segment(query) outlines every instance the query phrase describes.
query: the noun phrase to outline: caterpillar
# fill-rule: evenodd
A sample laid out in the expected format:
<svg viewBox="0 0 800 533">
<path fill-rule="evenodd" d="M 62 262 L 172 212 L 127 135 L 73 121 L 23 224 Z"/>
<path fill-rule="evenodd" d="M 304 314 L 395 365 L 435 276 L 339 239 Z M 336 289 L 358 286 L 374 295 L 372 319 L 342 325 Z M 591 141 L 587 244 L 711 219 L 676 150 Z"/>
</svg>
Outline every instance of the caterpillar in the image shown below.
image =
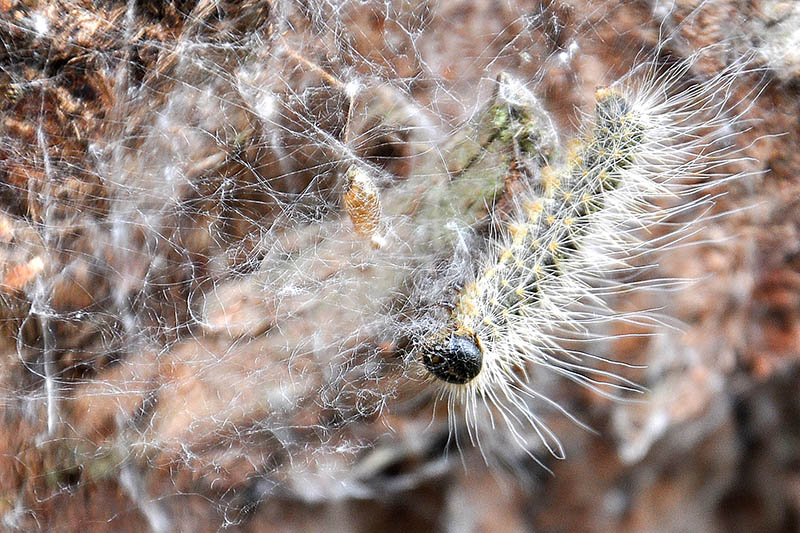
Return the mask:
<svg viewBox="0 0 800 533">
<path fill-rule="evenodd" d="M 427 334 L 418 353 L 427 376 L 440 384 L 440 398 L 447 399 L 452 433 L 459 406 L 463 406 L 470 440 L 478 440 L 478 426 L 485 406 L 493 428 L 497 415 L 522 447 L 529 450 L 526 426 L 555 458 L 566 456 L 559 439 L 530 407 L 530 400 L 540 400 L 578 421 L 538 389 L 531 377 L 531 367 L 538 366 L 609 397 L 619 398 L 625 391 L 644 391 L 635 382 L 595 364 L 633 366 L 563 346 L 566 336 L 591 338 L 591 327 L 604 320 L 627 319 L 610 311 L 603 296 L 637 288 L 635 283 L 616 282 L 606 271 L 624 272 L 636 269 L 628 262 L 671 247 L 692 231 L 692 222 L 670 223 L 671 219 L 695 212 L 694 222 L 701 220 L 715 199 L 712 188 L 742 175 L 727 176 L 720 167 L 738 160 L 738 150 L 729 144 L 738 115 L 732 115 L 731 89 L 734 79 L 744 73 L 746 61 L 740 61 L 709 79 L 687 82 L 694 58 L 661 72 L 653 61 L 611 86 L 595 91 L 595 118 L 585 118 L 579 137 L 573 141 L 563 162 L 529 171 L 527 189 L 514 197 L 514 208 L 501 235 L 479 259 L 475 272 L 460 291 L 446 324 Z M 658 235 L 647 242 L 641 235 Z"/>
</svg>

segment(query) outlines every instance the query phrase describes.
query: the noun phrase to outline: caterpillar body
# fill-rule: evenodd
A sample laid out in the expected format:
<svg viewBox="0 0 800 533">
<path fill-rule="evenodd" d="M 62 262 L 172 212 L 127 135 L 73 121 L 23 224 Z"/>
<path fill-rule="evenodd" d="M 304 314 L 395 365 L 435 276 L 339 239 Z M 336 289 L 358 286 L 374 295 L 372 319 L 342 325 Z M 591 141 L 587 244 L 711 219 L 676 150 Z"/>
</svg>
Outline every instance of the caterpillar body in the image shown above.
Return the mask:
<svg viewBox="0 0 800 533">
<path fill-rule="evenodd" d="M 572 143 L 564 164 L 543 167 L 530 177 L 528 189 L 514 199 L 515 207 L 503 235 L 483 257 L 471 280 L 463 285 L 446 325 L 429 334 L 419 352 L 423 367 L 441 386 L 441 396 L 447 400 L 452 429 L 459 406 L 463 404 L 470 439 L 476 440 L 483 407 L 488 409 L 492 428 L 498 415 L 522 448 L 529 449 L 526 426 L 558 458 L 565 457 L 561 442 L 530 407 L 530 400 L 539 400 L 573 417 L 530 382 L 531 367 L 537 365 L 607 396 L 618 397 L 624 391 L 642 391 L 636 383 L 592 363 L 632 366 L 564 347 L 565 332 L 588 332 L 590 324 L 615 319 L 602 296 L 634 287 L 608 278 L 603 268 L 618 271 L 632 269 L 627 260 L 673 245 L 691 230 L 690 223 L 671 224 L 668 218 L 694 211 L 702 214 L 714 199 L 710 190 L 729 177 L 717 170 L 737 159 L 737 150 L 727 144 L 737 117 L 729 114 L 731 84 L 744 68 L 742 61 L 709 79 L 684 85 L 693 61 L 689 60 L 659 74 L 653 63 L 637 82 L 625 80 L 596 92 L 596 116 L 584 125 L 582 139 Z M 659 236 L 648 242 L 640 239 L 643 228 Z"/>
<path fill-rule="evenodd" d="M 452 329 L 443 346 L 432 345 L 429 352 L 423 354 L 424 364 L 433 375 L 448 383 L 465 384 L 477 377 L 482 367 L 481 345 L 501 342 L 512 316 L 523 316 L 530 307 L 542 302 L 543 285 L 555 281 L 570 253 L 579 249 L 581 238 L 585 237 L 592 214 L 602 207 L 605 193 L 615 189 L 620 182 L 620 173 L 631 164 L 631 151 L 641 138 L 641 127 L 627 110 L 627 104 L 620 94 L 604 90 L 597 103 L 598 117 L 597 130 L 603 130 L 603 134 L 594 136 L 574 157 L 571 167 L 563 173 L 546 166 L 542 170 L 542 192 L 523 201 L 520 217 L 508 225 L 509 241 L 502 245 L 494 261 L 460 294 L 453 317 Z M 486 365 L 490 372 L 494 365 Z"/>
</svg>

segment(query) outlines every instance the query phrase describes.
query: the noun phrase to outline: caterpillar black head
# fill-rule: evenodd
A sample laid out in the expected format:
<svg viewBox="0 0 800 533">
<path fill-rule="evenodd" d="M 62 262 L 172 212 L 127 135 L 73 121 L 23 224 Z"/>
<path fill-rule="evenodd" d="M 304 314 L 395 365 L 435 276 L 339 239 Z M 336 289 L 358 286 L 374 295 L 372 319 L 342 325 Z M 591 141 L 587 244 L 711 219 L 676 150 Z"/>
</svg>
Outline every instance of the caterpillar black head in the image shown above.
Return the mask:
<svg viewBox="0 0 800 533">
<path fill-rule="evenodd" d="M 439 379 L 448 383 L 457 384 L 465 384 L 471 381 L 480 373 L 483 362 L 482 352 L 477 339 L 473 334 L 450 333 L 438 342 L 427 345 L 422 351 L 422 359 L 426 369 Z"/>
</svg>

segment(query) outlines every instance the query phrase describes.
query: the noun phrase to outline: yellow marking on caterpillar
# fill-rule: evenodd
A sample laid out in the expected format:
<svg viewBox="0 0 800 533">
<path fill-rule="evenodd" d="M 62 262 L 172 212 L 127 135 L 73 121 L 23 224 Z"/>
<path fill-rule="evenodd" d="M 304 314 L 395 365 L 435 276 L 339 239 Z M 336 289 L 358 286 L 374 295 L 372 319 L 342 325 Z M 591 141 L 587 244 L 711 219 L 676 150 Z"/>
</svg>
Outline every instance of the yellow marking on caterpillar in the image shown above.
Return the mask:
<svg viewBox="0 0 800 533">
<path fill-rule="evenodd" d="M 595 95 L 595 99 L 599 102 L 603 102 L 614 96 L 621 96 L 621 93 L 617 90 L 607 87 L 603 88 L 596 89 Z"/>
<path fill-rule="evenodd" d="M 583 140 L 574 138 L 568 142 L 567 147 L 567 161 L 574 161 L 579 158 L 579 153 L 583 148 L 585 144 Z"/>
<path fill-rule="evenodd" d="M 541 174 L 542 178 L 542 182 L 545 192 L 546 196 L 552 196 L 555 190 L 560 187 L 561 183 L 558 177 L 556 170 L 549 166 L 547 166 L 542 168 Z"/>
<path fill-rule="evenodd" d="M 464 288 L 464 293 L 467 297 L 471 298 L 474 296 L 480 296 L 482 292 L 483 288 L 476 283 L 470 283 Z"/>
<path fill-rule="evenodd" d="M 523 241 L 528 232 L 528 227 L 523 224 L 512 224 L 508 226 L 508 230 L 512 237 L 513 245 L 519 245 Z"/>
<path fill-rule="evenodd" d="M 462 297 L 458 302 L 458 311 L 461 316 L 470 317 L 477 315 L 478 310 L 472 298 L 466 298 Z"/>
<path fill-rule="evenodd" d="M 527 202 L 524 207 L 529 220 L 532 222 L 535 222 L 541 214 L 544 208 L 543 204 L 540 199 L 535 201 Z"/>
</svg>

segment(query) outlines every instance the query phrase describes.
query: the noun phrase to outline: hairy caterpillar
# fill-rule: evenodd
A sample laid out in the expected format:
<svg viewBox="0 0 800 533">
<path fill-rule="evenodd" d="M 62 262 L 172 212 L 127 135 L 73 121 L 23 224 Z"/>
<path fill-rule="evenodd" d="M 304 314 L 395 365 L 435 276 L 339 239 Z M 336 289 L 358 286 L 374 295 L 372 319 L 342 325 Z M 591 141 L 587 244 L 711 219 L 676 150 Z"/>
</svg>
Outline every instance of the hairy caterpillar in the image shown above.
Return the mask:
<svg viewBox="0 0 800 533">
<path fill-rule="evenodd" d="M 539 400 L 567 414 L 565 410 L 538 390 L 531 378 L 531 368 L 537 365 L 607 396 L 618 397 L 624 391 L 642 391 L 635 383 L 595 364 L 631 366 L 565 347 L 564 340 L 573 337 L 591 338 L 590 325 L 606 320 L 639 320 L 646 314 L 628 318 L 612 314 L 602 297 L 636 288 L 636 284 L 615 283 L 605 270 L 634 272 L 629 260 L 672 246 L 691 231 L 690 222 L 673 223 L 670 219 L 694 212 L 696 223 L 713 202 L 712 188 L 729 178 L 720 167 L 737 160 L 737 150 L 727 145 L 738 117 L 730 114 L 732 81 L 744 72 L 743 60 L 709 79 L 687 83 L 692 58 L 660 73 L 653 63 L 610 87 L 597 90 L 595 118 L 586 120 L 579 140 L 573 142 L 563 163 L 528 171 L 528 188 L 514 198 L 515 206 L 502 235 L 480 260 L 472 278 L 461 289 L 447 323 L 426 337 L 419 356 L 426 371 L 442 385 L 441 394 L 448 404 L 452 429 L 458 404 L 464 406 L 469 437 L 476 440 L 481 407 L 487 408 L 492 427 L 496 414 L 526 451 L 529 446 L 523 427 L 530 428 L 551 453 L 561 459 L 565 453 L 557 437 L 530 408 L 528 400 Z M 644 232 L 657 236 L 646 242 L 640 237 Z"/>
</svg>

